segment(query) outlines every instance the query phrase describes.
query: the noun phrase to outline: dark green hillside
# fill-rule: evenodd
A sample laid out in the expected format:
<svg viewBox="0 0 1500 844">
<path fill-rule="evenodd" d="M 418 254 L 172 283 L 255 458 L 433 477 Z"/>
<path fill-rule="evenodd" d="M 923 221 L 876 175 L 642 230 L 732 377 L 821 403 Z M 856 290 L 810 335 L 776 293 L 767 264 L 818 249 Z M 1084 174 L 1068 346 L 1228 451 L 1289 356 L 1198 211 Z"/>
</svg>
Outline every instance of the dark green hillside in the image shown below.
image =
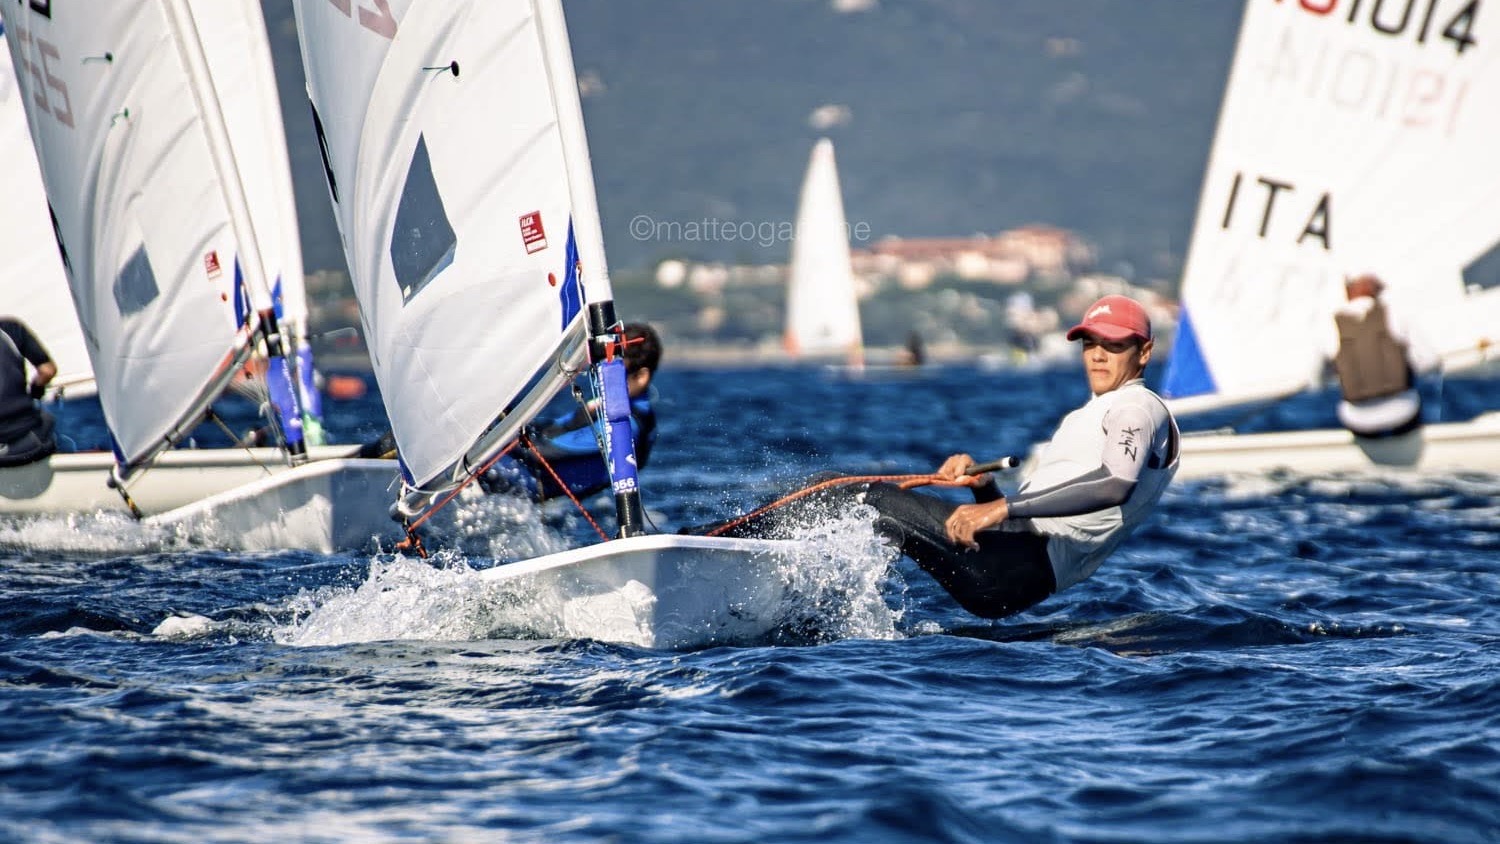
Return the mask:
<svg viewBox="0 0 1500 844">
<path fill-rule="evenodd" d="M 783 261 L 787 245 L 632 237 L 629 221 L 642 213 L 657 221 L 777 222 L 790 220 L 807 155 L 818 132 L 807 118 L 820 104 L 847 106 L 848 121 L 825 131 L 835 141 L 849 219 L 868 223 L 872 237 L 970 234 L 1040 221 L 1074 230 L 1098 245 L 1106 268 L 1128 261 L 1142 272 L 1173 278 L 1185 243 L 1241 8 L 1228 0 L 879 0 L 870 11 L 839 14 L 830 0 L 565 0 L 579 75 L 593 89 L 585 104 L 608 250 L 616 268 L 645 267 L 668 254 L 726 260 Z M 265 0 L 283 88 L 310 270 L 342 266 L 307 114 L 289 2 Z"/>
</svg>

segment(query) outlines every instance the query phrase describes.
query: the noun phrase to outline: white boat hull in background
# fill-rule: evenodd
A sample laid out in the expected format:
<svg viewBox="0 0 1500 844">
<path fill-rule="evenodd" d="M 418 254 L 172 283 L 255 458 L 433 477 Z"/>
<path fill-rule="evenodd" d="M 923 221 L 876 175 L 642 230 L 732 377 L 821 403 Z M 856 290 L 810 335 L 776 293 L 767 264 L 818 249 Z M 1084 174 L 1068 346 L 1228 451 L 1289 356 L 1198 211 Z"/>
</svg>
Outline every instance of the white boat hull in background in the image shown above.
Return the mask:
<svg viewBox="0 0 1500 844">
<path fill-rule="evenodd" d="M 342 458 L 306 463 L 144 520 L 149 527 L 181 529 L 197 543 L 240 550 L 275 550 L 291 548 L 324 553 L 346 550 L 365 550 L 400 540 L 405 533 L 388 513 L 398 477 L 394 461 L 365 458 Z"/>
<path fill-rule="evenodd" d="M 164 452 L 154 466 L 126 485 L 130 495 L 145 516 L 157 515 L 292 469 L 281 450 L 275 448 L 216 449 L 184 449 Z M 0 469 L 0 515 L 40 515 L 108 511 L 129 512 L 119 493 L 107 485 L 114 458 L 109 452 L 53 454 L 46 460 L 22 466 Z M 310 461 L 353 456 L 356 445 L 318 447 L 309 450 Z"/>
<path fill-rule="evenodd" d="M 480 577 L 495 584 L 513 584 L 528 602 L 528 615 L 539 614 L 552 629 L 515 632 L 561 638 L 589 638 L 663 649 L 695 648 L 760 640 L 776 628 L 788 589 L 788 567 L 794 565 L 795 542 L 674 535 L 652 535 L 620 539 L 481 571 Z"/>
<path fill-rule="evenodd" d="M 1500 412 L 1490 412 L 1466 422 L 1430 424 L 1406 435 L 1382 439 L 1362 439 L 1340 429 L 1251 434 L 1185 434 L 1181 442 L 1181 460 L 1176 480 L 1282 471 L 1303 475 L 1323 475 L 1356 472 L 1405 471 L 1423 473 L 1450 473 L 1469 472 L 1500 474 Z"/>
<path fill-rule="evenodd" d="M 205 544 L 248 550 L 294 548 L 325 552 L 369 547 L 372 536 L 399 540 L 401 533 L 387 515 L 397 474 L 395 461 L 351 458 L 355 445 L 310 448 L 310 461 L 295 467 L 287 464 L 281 450 L 268 448 L 180 450 L 165 452 L 151 468 L 134 479 L 127 489 L 150 525 L 179 526 Z M 0 517 L 129 512 L 121 496 L 107 484 L 114 458 L 106 452 L 59 454 L 26 466 L 0 469 Z"/>
</svg>

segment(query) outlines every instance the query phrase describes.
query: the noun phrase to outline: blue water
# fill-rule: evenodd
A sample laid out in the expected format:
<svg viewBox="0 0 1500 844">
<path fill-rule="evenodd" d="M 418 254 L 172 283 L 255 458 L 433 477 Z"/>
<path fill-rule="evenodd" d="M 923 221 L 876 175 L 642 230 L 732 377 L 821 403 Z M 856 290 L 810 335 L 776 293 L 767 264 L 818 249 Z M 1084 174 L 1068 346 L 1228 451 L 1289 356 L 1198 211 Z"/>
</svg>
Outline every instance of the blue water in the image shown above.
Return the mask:
<svg viewBox="0 0 1500 844">
<path fill-rule="evenodd" d="M 485 609 L 459 599 L 467 571 L 503 554 L 550 550 L 589 541 L 587 522 L 560 511 L 470 501 L 452 551 L 435 566 L 389 554 L 229 553 L 132 533 L 133 525 L 87 517 L 0 526 L 0 840 L 24 842 L 509 841 L 585 842 L 950 841 L 1137 842 L 1500 841 L 1500 477 L 1259 479 L 1177 484 L 1152 520 L 1089 580 L 1014 618 L 989 623 L 964 614 L 914 565 L 882 557 L 857 524 L 829 524 L 836 549 L 807 573 L 832 585 L 796 627 L 749 645 L 674 653 L 590 641 L 469 639 Z M 1021 453 L 1084 395 L 1080 376 L 946 369 L 910 379 L 843 382 L 816 370 L 692 372 L 669 365 L 660 380 L 661 440 L 643 477 L 651 519 L 664 531 L 759 504 L 820 469 L 926 472 L 951 451 Z M 380 431 L 377 399 L 330 405 L 330 429 L 351 441 Z M 1493 400 L 1493 382 L 1448 380 L 1441 396 L 1462 414 Z M 1313 396 L 1269 410 L 1281 423 L 1320 419 L 1331 411 Z"/>
</svg>

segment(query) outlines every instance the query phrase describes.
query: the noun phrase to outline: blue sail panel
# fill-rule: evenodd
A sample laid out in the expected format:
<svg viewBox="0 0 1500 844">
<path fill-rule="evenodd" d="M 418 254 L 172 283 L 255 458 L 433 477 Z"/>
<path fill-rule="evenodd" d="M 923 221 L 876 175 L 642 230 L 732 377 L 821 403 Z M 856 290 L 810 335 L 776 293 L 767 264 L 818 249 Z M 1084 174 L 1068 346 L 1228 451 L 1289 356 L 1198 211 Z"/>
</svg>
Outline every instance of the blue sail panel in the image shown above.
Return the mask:
<svg viewBox="0 0 1500 844">
<path fill-rule="evenodd" d="M 562 284 L 559 286 L 558 293 L 561 306 L 561 330 L 565 332 L 574 319 L 582 311 L 582 302 L 581 281 L 579 275 L 579 257 L 572 220 L 570 216 L 565 251 L 566 265 Z"/>
<path fill-rule="evenodd" d="M 321 394 L 317 386 L 312 350 L 305 338 L 299 338 L 296 348 L 295 361 L 280 361 L 281 368 L 291 370 L 285 377 L 290 380 L 295 390 L 296 404 L 278 405 L 285 407 L 301 406 L 301 416 L 296 425 L 299 431 L 299 438 L 308 445 L 322 445 L 326 442 L 322 426 L 323 418 Z M 278 320 L 286 320 L 284 300 L 283 279 L 279 274 L 272 288 L 273 307 Z M 277 375 L 272 381 L 274 391 L 276 382 L 281 376 Z M 294 396 L 289 395 L 284 397 L 289 403 Z M 291 425 L 291 420 L 286 420 L 284 424 Z M 273 367 L 278 363 L 273 359 Z"/>
<path fill-rule="evenodd" d="M 279 418 L 286 444 L 293 447 L 304 442 L 304 430 L 303 419 L 297 411 L 298 404 L 294 395 L 294 381 L 285 357 L 278 355 L 273 357 L 268 361 L 266 380 L 272 405 Z"/>
<path fill-rule="evenodd" d="M 1168 397 L 1177 398 L 1218 392 L 1218 388 L 1205 360 L 1188 311 L 1184 308 L 1168 363 L 1167 371 L 1163 384 L 1163 393 Z"/>
<path fill-rule="evenodd" d="M 605 457 L 612 488 L 616 495 L 638 490 L 637 458 L 630 423 L 631 416 L 625 362 L 619 358 L 598 363 L 597 370 L 603 404 Z"/>
</svg>

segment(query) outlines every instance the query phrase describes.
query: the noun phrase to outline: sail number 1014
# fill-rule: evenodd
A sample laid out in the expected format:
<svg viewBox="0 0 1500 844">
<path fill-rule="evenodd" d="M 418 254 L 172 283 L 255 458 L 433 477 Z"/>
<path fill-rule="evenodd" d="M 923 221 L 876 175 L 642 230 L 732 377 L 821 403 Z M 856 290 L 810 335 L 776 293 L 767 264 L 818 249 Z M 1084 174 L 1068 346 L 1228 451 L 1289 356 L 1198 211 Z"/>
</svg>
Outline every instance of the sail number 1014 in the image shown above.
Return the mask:
<svg viewBox="0 0 1500 844">
<path fill-rule="evenodd" d="M 1341 14 L 1350 25 L 1367 24 L 1380 34 L 1391 37 L 1413 37 L 1417 43 L 1424 44 L 1430 41 L 1447 41 L 1461 56 L 1467 48 L 1477 45 L 1474 29 L 1482 0 L 1275 0 L 1279 4 L 1293 2 L 1304 11 L 1321 16 Z"/>
</svg>

